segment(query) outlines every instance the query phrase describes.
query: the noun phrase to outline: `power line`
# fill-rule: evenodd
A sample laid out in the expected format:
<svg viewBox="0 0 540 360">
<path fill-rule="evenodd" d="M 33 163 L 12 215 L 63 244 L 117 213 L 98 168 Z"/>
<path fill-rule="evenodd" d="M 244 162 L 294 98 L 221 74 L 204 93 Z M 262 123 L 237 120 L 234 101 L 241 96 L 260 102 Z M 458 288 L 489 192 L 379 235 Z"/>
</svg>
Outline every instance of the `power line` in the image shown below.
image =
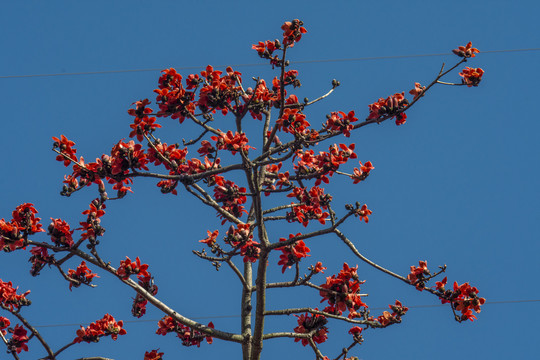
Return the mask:
<svg viewBox="0 0 540 360">
<path fill-rule="evenodd" d="M 128 69 L 101 71 L 74 72 L 66 73 L 31 74 L 21 75 L 6 75 L 0 76 L 0 79 L 19 78 L 47 77 L 68 76 L 92 75 L 105 74 L 131 73 L 160 71 L 164 68 L 147 68 L 143 69 Z M 405 55 L 383 56 L 370 57 L 348 58 L 326 59 L 315 59 L 309 60 L 291 61 L 291 64 L 302 64 L 319 63 L 342 62 L 361 61 L 378 60 L 386 60 L 410 58 L 428 57 L 445 56 L 451 53 L 433 53 L 431 54 L 419 54 Z M 482 51 L 481 54 L 505 53 L 518 52 L 529 52 L 540 51 L 540 48 L 526 48 L 524 49 L 509 49 Z M 247 63 L 245 64 L 239 64 L 219 65 L 213 66 L 216 68 L 223 68 L 230 66 L 238 68 L 245 67 L 267 66 L 267 63 Z M 205 68 L 205 66 L 186 66 L 182 67 L 176 67 L 177 70 L 189 70 Z"/>
<path fill-rule="evenodd" d="M 510 304 L 523 303 L 527 303 L 540 302 L 540 299 L 531 299 L 529 300 L 517 300 L 495 301 L 487 301 L 481 306 L 489 305 Z M 204 320 L 222 318 L 239 318 L 241 315 L 222 315 L 220 316 L 206 316 L 194 317 L 191 319 L 198 320 Z M 55 324 L 37 325 L 33 327 L 43 328 L 56 327 L 81 326 L 81 323 L 65 323 L 63 324 Z M 416 305 L 406 306 L 409 308 L 431 308 L 447 306 L 446 304 L 432 304 L 430 305 Z M 157 322 L 161 319 L 140 319 L 138 320 L 123 320 L 124 323 L 134 323 L 153 322 Z M 368 308 L 371 310 L 387 310 L 389 307 L 379 307 L 377 308 Z"/>
</svg>

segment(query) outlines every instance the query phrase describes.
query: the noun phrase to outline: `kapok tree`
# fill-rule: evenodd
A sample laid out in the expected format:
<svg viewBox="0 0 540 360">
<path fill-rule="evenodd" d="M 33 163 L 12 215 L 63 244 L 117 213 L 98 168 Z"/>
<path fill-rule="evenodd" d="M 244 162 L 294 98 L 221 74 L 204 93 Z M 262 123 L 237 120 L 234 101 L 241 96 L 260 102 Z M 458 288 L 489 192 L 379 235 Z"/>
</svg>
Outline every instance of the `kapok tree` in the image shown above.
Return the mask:
<svg viewBox="0 0 540 360">
<path fill-rule="evenodd" d="M 363 341 L 362 333 L 370 329 L 387 327 L 401 322 L 408 309 L 398 300 L 381 314 L 372 314 L 364 300 L 357 266 L 344 265 L 336 273 L 323 278 L 324 262 L 309 260 L 311 239 L 331 234 L 337 242 L 342 242 L 358 260 L 448 304 L 457 321 L 473 320 L 485 300 L 478 296 L 478 289 L 468 283 L 448 285 L 446 276 L 433 284 L 432 280 L 446 270 L 446 266 L 430 271 L 425 260 L 411 267 L 409 274 L 400 275 L 365 257 L 340 227 L 347 221 L 368 222 L 372 212 L 366 204 L 344 202 L 325 192 L 324 185 L 332 181 L 343 181 L 361 185 L 375 168 L 370 161 L 358 162 L 352 137 L 363 127 L 393 119 L 398 126 L 406 122 L 406 111 L 419 102 L 436 84 L 478 86 L 483 74 L 482 69 L 465 67 L 460 73 L 461 83 L 442 82 L 442 78 L 480 52 L 469 43 L 452 51 L 461 59 L 448 70 L 443 66 L 428 86 L 415 83 L 408 100 L 404 91 L 393 94 L 370 104 L 364 120 L 360 121 L 354 111 L 336 111 L 316 119 L 307 119 L 303 110 L 329 96 L 341 84 L 335 80 L 327 93 L 313 100 L 299 100 L 292 92 L 301 85 L 298 71 L 289 69 L 288 53 L 307 31 L 300 20 L 282 24 L 283 36 L 281 40 L 259 42 L 251 47 L 279 73 L 270 83 L 257 76 L 245 83 L 241 74 L 229 67 L 223 72 L 209 66 L 198 74 L 190 74 L 184 78 L 172 68 L 163 70 L 156 93 L 157 112 L 151 108 L 149 99 L 136 101 L 128 112 L 132 117 L 130 141 L 119 140 L 108 153 L 90 163 L 77 156 L 74 142 L 63 136 L 52 138 L 56 159 L 74 171 L 66 176 L 61 194 L 68 197 L 87 188 L 97 189 L 97 196 L 82 213 L 80 227 L 74 229 L 64 220 L 55 218 L 44 228 L 33 204 L 25 202 L 13 211 L 11 220 L 0 220 L 0 248 L 6 252 L 29 251 L 31 276 L 38 276 L 45 266 L 56 269 L 71 288 L 94 285 L 97 277 L 109 274 L 134 290 L 133 317 L 142 318 L 149 303 L 164 313 L 155 330 L 158 335 L 175 334 L 185 346 L 212 343 L 214 338 L 240 344 L 244 360 L 260 359 L 264 341 L 279 338 L 288 338 L 312 349 L 316 359 L 349 359 L 351 349 Z M 212 323 L 201 324 L 183 315 L 182 309 L 171 308 L 160 297 L 150 267 L 138 258 L 111 259 L 100 251 L 100 241 L 107 241 L 102 221 L 109 201 L 121 199 L 133 192 L 131 185 L 138 177 L 155 178 L 162 194 L 189 193 L 221 218 L 221 225 L 210 229 L 200 242 L 204 248 L 193 253 L 218 269 L 224 264 L 241 285 L 241 313 L 238 333 L 222 331 Z M 96 342 L 109 335 L 113 340 L 126 333 L 122 323 L 109 314 L 86 327 L 76 330 L 74 338 L 58 349 L 53 349 L 22 312 L 30 304 L 29 291 L 21 293 L 11 282 L 0 280 L 0 306 L 6 313 L 0 319 L 0 335 L 11 357 L 19 359 L 31 339 L 44 350 L 43 359 L 60 359 L 64 350 L 80 342 Z M 274 289 L 309 287 L 324 306 L 321 310 L 308 301 L 305 307 L 270 310 L 266 304 Z M 164 142 L 157 137 L 161 127 L 192 122 L 201 130 L 181 146 L 173 138 Z M 342 350 L 318 348 L 327 340 L 333 321 L 350 323 L 350 337 Z M 265 332 L 265 318 L 292 315 L 297 317 L 297 327 L 284 326 L 282 332 Z M 155 360 L 164 358 L 164 354 L 150 347 L 143 359 Z M 243 130 L 246 122 L 260 123 L 258 134 L 248 134 Z M 284 278 L 269 280 L 268 269 L 279 266 Z M 290 232 L 283 230 L 286 223 L 302 224 L 304 232 Z M 268 231 L 269 222 L 280 223 L 279 231 Z M 277 263 L 268 260 L 273 251 L 280 255 Z M 249 139 L 254 136 L 262 140 L 257 147 Z M 110 185 L 117 193 L 111 198 L 107 189 Z M 35 239 L 44 232 L 47 239 Z"/>
</svg>

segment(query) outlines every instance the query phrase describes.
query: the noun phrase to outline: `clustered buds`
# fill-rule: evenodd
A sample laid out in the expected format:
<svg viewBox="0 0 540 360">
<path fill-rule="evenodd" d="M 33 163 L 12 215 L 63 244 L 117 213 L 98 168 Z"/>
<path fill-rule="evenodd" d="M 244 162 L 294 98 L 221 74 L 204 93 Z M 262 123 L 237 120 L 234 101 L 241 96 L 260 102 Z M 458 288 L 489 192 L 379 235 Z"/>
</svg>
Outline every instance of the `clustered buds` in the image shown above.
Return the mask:
<svg viewBox="0 0 540 360">
<path fill-rule="evenodd" d="M 175 320 L 170 316 L 164 316 L 158 323 L 158 329 L 155 334 L 166 336 L 169 333 L 173 332 L 177 334 L 178 338 L 182 340 L 182 345 L 186 346 L 190 346 L 195 345 L 198 347 L 200 347 L 201 342 L 206 339 L 207 344 L 212 344 L 213 338 L 197 330 L 191 328 L 180 323 Z M 215 327 L 211 321 L 206 327 L 213 329 Z"/>
<path fill-rule="evenodd" d="M 89 343 L 94 342 L 94 343 L 99 341 L 101 337 L 107 336 L 111 336 L 113 340 L 117 339 L 118 335 L 124 335 L 127 333 L 125 329 L 123 329 L 123 321 L 117 321 L 110 314 L 106 314 L 103 318 L 92 323 L 86 328 L 82 327 L 76 332 L 77 336 L 73 341 L 75 343 L 85 342 Z"/>
</svg>

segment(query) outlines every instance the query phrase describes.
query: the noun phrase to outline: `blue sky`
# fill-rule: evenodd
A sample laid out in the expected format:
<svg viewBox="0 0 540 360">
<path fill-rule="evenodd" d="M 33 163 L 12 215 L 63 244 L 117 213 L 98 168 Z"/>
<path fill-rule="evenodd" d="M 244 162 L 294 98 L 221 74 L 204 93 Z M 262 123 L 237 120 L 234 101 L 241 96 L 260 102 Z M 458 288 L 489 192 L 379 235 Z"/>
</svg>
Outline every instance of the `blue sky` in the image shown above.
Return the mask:
<svg viewBox="0 0 540 360">
<path fill-rule="evenodd" d="M 356 111 L 360 118 L 368 115 L 368 104 L 394 93 L 411 90 L 415 81 L 427 84 L 435 77 L 443 61 L 450 65 L 458 59 L 449 50 L 470 41 L 482 51 L 538 48 L 538 1 L 370 2 L 341 1 L 253 2 L 98 1 L 88 2 L 27 1 L 5 4 L 0 18 L 4 31 L 0 76 L 140 69 L 197 67 L 178 71 L 185 75 L 201 71 L 208 64 L 231 65 L 247 79 L 258 75 L 270 81 L 275 75 L 268 66 L 233 66 L 240 64 L 265 64 L 250 47 L 256 42 L 281 37 L 280 24 L 297 17 L 303 20 L 308 32 L 289 54 L 291 61 L 300 61 L 449 53 L 445 56 L 292 64 L 300 73 L 299 98 L 314 98 L 327 91 L 333 78 L 342 84 L 331 97 L 307 110 L 308 121 L 318 125 L 330 111 Z M 539 217 L 538 168 L 540 127 L 536 110 L 540 51 L 480 53 L 466 65 L 485 69 L 484 79 L 478 88 L 438 86 L 408 112 L 407 124 L 397 127 L 391 122 L 363 128 L 344 142 L 354 142 L 360 161 L 371 160 L 376 168 L 366 182 L 354 187 L 345 179 L 331 191 L 336 204 L 359 200 L 375 211 L 368 225 L 352 221 L 342 228 L 367 257 L 404 276 L 412 265 L 426 259 L 431 269 L 446 263 L 448 280 L 474 284 L 489 302 L 540 299 L 538 287 Z M 91 161 L 128 136 L 131 117 L 125 112 L 133 101 L 154 97 L 159 71 L 91 75 L 17 78 L 0 78 L 4 107 L 0 218 L 10 218 L 12 210 L 22 202 L 34 203 L 45 223 L 50 217 L 66 219 L 74 228 L 95 194 L 92 188 L 67 198 L 58 196 L 66 169 L 53 158 L 51 137 L 64 134 L 77 143 L 78 153 Z M 153 181 L 136 181 L 133 195 L 108 205 L 101 254 L 115 264 L 126 256 L 141 257 L 157 280 L 160 298 L 182 313 L 229 331 L 239 330 L 240 287 L 227 269 L 216 270 L 191 254 L 208 230 L 218 229 L 220 221 L 183 191 L 177 197 L 161 194 Z M 416 307 L 439 304 L 438 300 L 381 274 L 358 261 L 334 238 L 319 238 L 307 245 L 312 249 L 311 262 L 322 260 L 328 268 L 327 275 L 337 272 L 344 261 L 358 266 L 370 307 L 377 310 L 398 299 L 412 308 L 399 326 L 365 332 L 365 342 L 352 353 L 362 359 L 435 357 L 446 360 L 461 356 L 484 358 L 534 357 L 539 303 L 486 304 L 474 323 L 455 323 L 449 307 Z M 118 319 L 134 320 L 130 313 L 132 292 L 113 278 L 101 272 L 95 289 L 81 287 L 72 291 L 51 268 L 36 279 L 29 276 L 28 254 L 20 252 L 0 255 L 0 278 L 31 290 L 33 305 L 23 311 L 34 325 L 87 324 L 108 312 Z M 196 348 L 183 348 L 177 338 L 155 336 L 155 321 L 126 323 L 128 334 L 114 342 L 107 338 L 96 344 L 82 344 L 66 351 L 65 358 L 100 355 L 116 359 L 143 358 L 144 351 L 160 347 L 169 358 L 203 359 L 215 353 L 224 358 L 239 358 L 239 347 L 219 341 Z M 278 290 L 269 296 L 269 308 L 278 309 L 287 306 L 320 306 L 318 292 L 303 290 L 294 293 Z M 284 358 L 313 359 L 312 351 L 287 339 L 266 342 L 262 359 Z M 347 328 L 330 322 L 329 341 L 320 347 L 330 357 L 348 343 Z M 38 328 L 55 348 L 75 338 L 76 325 Z M 193 137 L 188 128 L 163 120 L 164 130 L 158 136 L 169 143 Z M 297 325 L 294 317 L 268 321 L 269 330 L 289 331 Z M 278 282 L 290 278 L 276 266 L 269 276 Z M 143 320 L 161 319 L 161 313 L 150 308 Z M 274 227 L 276 238 L 297 230 L 294 226 L 283 233 Z M 22 358 L 37 358 L 43 352 L 31 352 Z M 460 81 L 456 71 L 447 81 Z"/>
</svg>

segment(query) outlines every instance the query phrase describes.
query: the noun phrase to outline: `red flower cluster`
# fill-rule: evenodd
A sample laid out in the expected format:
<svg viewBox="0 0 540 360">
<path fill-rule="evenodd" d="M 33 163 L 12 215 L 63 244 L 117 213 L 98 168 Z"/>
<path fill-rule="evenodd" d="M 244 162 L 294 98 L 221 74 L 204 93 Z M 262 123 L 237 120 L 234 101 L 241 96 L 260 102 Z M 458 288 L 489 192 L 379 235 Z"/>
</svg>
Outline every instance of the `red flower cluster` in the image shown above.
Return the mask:
<svg viewBox="0 0 540 360">
<path fill-rule="evenodd" d="M 240 223 L 235 227 L 231 225 L 227 232 L 224 241 L 233 247 L 239 249 L 242 256 L 244 256 L 243 261 L 246 262 L 255 262 L 259 257 L 260 250 L 259 243 L 253 240 L 253 235 L 249 224 Z"/>
<path fill-rule="evenodd" d="M 356 159 L 357 155 L 354 153 L 355 145 L 354 143 L 348 146 L 344 144 L 334 145 L 330 146 L 328 152 L 321 152 L 317 155 L 315 155 L 313 150 L 301 151 L 303 150 L 297 150 L 293 158 L 293 160 L 298 157 L 298 161 L 294 166 L 298 175 L 304 178 L 315 178 L 317 179 L 315 183 L 316 186 L 323 182 L 328 184 L 329 180 L 327 176 L 333 176 L 333 173 L 339 169 L 340 165 L 344 164 L 350 159 Z"/>
<path fill-rule="evenodd" d="M 282 117 L 276 121 L 276 126 L 278 130 L 293 134 L 297 133 L 302 135 L 310 125 L 310 123 L 306 121 L 306 116 L 298 109 L 289 108 L 285 108 Z"/>
<path fill-rule="evenodd" d="M 295 19 L 290 22 L 285 22 L 280 29 L 284 30 L 283 37 L 283 44 L 293 48 L 295 42 L 299 42 L 301 40 L 302 34 L 307 33 L 307 30 L 302 26 L 303 22 L 297 19 Z"/>
<path fill-rule="evenodd" d="M 310 220 L 317 220 L 322 224 L 326 224 L 326 219 L 330 214 L 322 209 L 327 210 L 332 198 L 329 194 L 324 194 L 324 189 L 314 186 L 308 191 L 304 188 L 295 187 L 291 193 L 286 196 L 289 197 L 295 197 L 300 203 L 293 206 L 292 210 L 285 215 L 288 222 L 299 222 L 306 228 Z"/>
<path fill-rule="evenodd" d="M 10 326 L 10 321 L 8 318 L 2 317 L 0 315 L 0 332 L 2 335 L 6 335 L 7 333 L 6 329 Z"/>
<path fill-rule="evenodd" d="M 353 335 L 354 340 L 360 342 L 362 337 L 361 334 L 363 330 L 363 329 L 358 326 L 354 326 L 347 332 L 352 335 Z"/>
<path fill-rule="evenodd" d="M 82 212 L 83 215 L 87 215 L 87 220 L 84 222 L 80 222 L 81 227 L 76 230 L 85 230 L 81 235 L 81 239 L 89 239 L 92 244 L 96 241 L 96 238 L 104 234 L 105 230 L 101 225 L 101 220 L 100 219 L 105 213 L 104 208 L 105 210 L 106 206 L 100 199 L 94 199 L 90 204 L 88 209 Z"/>
<path fill-rule="evenodd" d="M 13 220 L 9 222 L 5 222 L 5 220 L 1 218 L 0 223 L 0 250 L 9 251 L 13 251 L 19 248 L 24 248 L 24 241 L 23 234 L 19 233 L 19 228 L 16 223 L 13 223 Z"/>
<path fill-rule="evenodd" d="M 73 341 L 75 343 L 79 343 L 83 341 L 88 343 L 93 342 L 98 342 L 101 337 L 106 336 L 110 336 L 113 340 L 117 339 L 118 335 L 124 335 L 127 333 L 125 329 L 123 329 L 123 321 L 116 321 L 110 314 L 106 314 L 103 318 L 92 323 L 86 328 L 82 327 L 76 332 L 77 336 Z"/>
<path fill-rule="evenodd" d="M 415 286 L 421 292 L 425 287 L 425 277 L 430 275 L 430 271 L 427 267 L 427 261 L 419 261 L 419 267 L 413 266 L 410 267 L 410 272 L 407 277 L 410 284 Z"/>
<path fill-rule="evenodd" d="M 211 139 L 216 141 L 216 145 L 217 149 L 222 150 L 228 150 L 234 155 L 239 151 L 243 151 L 247 154 L 250 149 L 256 149 L 253 147 L 248 145 L 248 139 L 244 133 L 239 134 L 237 131 L 234 135 L 230 130 L 226 133 L 222 133 L 218 136 L 212 136 Z"/>
<path fill-rule="evenodd" d="M 265 178 L 263 182 L 263 185 L 267 191 L 265 191 L 265 196 L 269 196 L 271 191 L 276 190 L 277 185 L 281 190 L 285 186 L 287 187 L 291 185 L 289 178 L 289 172 L 281 173 L 279 172 L 282 166 L 281 162 L 277 164 L 270 164 L 266 166 L 265 171 Z"/>
<path fill-rule="evenodd" d="M 258 54 L 261 58 L 269 59 L 272 66 L 278 65 L 279 59 L 278 55 L 271 56 L 275 50 L 281 49 L 281 43 L 277 39 L 273 41 L 268 40 L 264 42 L 260 41 L 256 44 L 252 44 L 252 49 L 256 50 Z"/>
<path fill-rule="evenodd" d="M 195 111 L 195 103 L 193 102 L 195 94 L 194 92 L 186 91 L 181 84 L 182 76 L 176 72 L 175 68 L 169 68 L 171 69 L 162 70 L 162 75 L 159 79 L 159 89 L 155 89 L 154 92 L 158 94 L 156 100 L 160 109 L 160 110 L 156 116 L 163 117 L 171 116 L 172 119 L 178 119 L 181 124 L 186 118 L 193 115 Z M 199 84 L 199 80 L 198 75 L 190 75 L 186 80 L 187 88 L 191 89 L 195 87 Z"/>
<path fill-rule="evenodd" d="M 71 292 L 73 286 L 77 288 L 82 284 L 89 285 L 94 277 L 100 277 L 96 273 L 92 273 L 92 271 L 86 266 L 86 262 L 82 261 L 80 265 L 75 270 L 69 269 L 68 272 L 68 276 L 70 279 L 70 283 L 69 287 Z"/>
<path fill-rule="evenodd" d="M 303 334 L 307 334 L 311 333 L 313 341 L 319 344 L 325 342 L 327 339 L 328 328 L 326 326 L 327 320 L 325 316 L 316 314 L 311 314 L 307 313 L 299 316 L 295 315 L 298 319 L 298 326 L 293 329 L 295 333 Z M 301 341 L 302 345 L 305 346 L 309 344 L 308 338 L 295 338 L 295 342 Z"/>
<path fill-rule="evenodd" d="M 43 247 L 35 246 L 30 251 L 32 255 L 29 259 L 29 262 L 33 265 L 29 273 L 33 276 L 37 276 L 45 265 L 46 264 L 52 264 L 54 261 L 54 256 L 49 255 L 47 249 Z"/>
<path fill-rule="evenodd" d="M 129 170 L 148 170 L 146 164 L 150 161 L 141 146 L 133 141 L 126 143 L 121 140 L 111 150 L 111 155 L 103 155 L 94 162 L 85 164 L 83 157 L 78 161 L 74 159 L 73 174 L 65 178 L 65 185 L 61 195 L 69 196 L 81 186 L 89 186 L 93 183 L 98 184 L 100 194 L 106 197 L 105 187 L 102 179 L 106 179 L 110 184 L 114 184 L 113 189 L 118 191 L 118 197 L 124 197 L 127 191 L 131 191 L 130 187 L 124 185 L 133 181 L 124 175 L 129 174 Z M 62 153 L 68 152 L 69 148 L 65 148 Z M 81 179 L 80 184 L 77 179 L 80 177 Z"/>
<path fill-rule="evenodd" d="M 458 74 L 463 78 L 461 82 L 469 87 L 474 86 L 477 87 L 479 84 L 482 79 L 484 72 L 481 68 L 471 68 L 467 67 Z"/>
<path fill-rule="evenodd" d="M 436 289 L 440 295 L 441 303 L 451 303 L 453 309 L 461 312 L 462 314 L 458 321 L 471 320 L 477 319 L 473 312 L 480 313 L 481 309 L 480 307 L 484 304 L 486 300 L 477 296 L 478 292 L 479 292 L 477 288 L 471 286 L 467 283 L 460 285 L 455 281 L 453 285 L 453 290 L 446 290 L 445 286 L 447 282 L 446 276 L 441 282 L 436 282 Z"/>
<path fill-rule="evenodd" d="M 380 323 L 384 327 L 388 326 L 392 324 L 401 322 L 401 318 L 408 310 L 408 308 L 403 306 L 400 301 L 396 300 L 395 304 L 389 306 L 393 313 L 387 312 L 389 311 L 384 311 L 382 315 L 375 320 Z"/>
<path fill-rule="evenodd" d="M 227 114 L 232 107 L 231 103 L 242 94 L 242 88 L 237 84 L 241 83 L 241 73 L 235 71 L 230 67 L 226 67 L 226 76 L 221 76 L 222 72 L 220 71 L 214 70 L 212 66 L 208 65 L 205 71 L 201 72 L 202 79 L 206 79 L 205 84 L 206 84 L 200 91 L 197 106 L 204 112 L 221 110 L 223 115 Z"/>
<path fill-rule="evenodd" d="M 21 248 L 25 248 L 25 240 L 27 236 L 43 231 L 42 226 L 38 221 L 42 220 L 34 215 L 38 213 L 31 203 L 26 203 L 18 206 L 12 213 L 12 219 L 9 223 L 2 219 L 0 221 L 0 250 L 11 251 Z"/>
<path fill-rule="evenodd" d="M 169 145 L 165 143 L 159 143 L 154 145 L 155 149 L 151 146 L 148 150 L 148 160 L 156 166 L 163 164 L 167 170 L 175 170 L 181 165 L 185 164 L 186 160 L 186 156 L 188 152 L 187 148 L 179 149 L 177 144 Z M 163 159 L 167 159 L 169 161 L 164 161 Z"/>
<path fill-rule="evenodd" d="M 71 247 L 74 245 L 73 237 L 72 239 L 73 230 L 70 230 L 70 227 L 68 223 L 60 219 L 55 219 L 51 218 L 52 222 L 48 227 L 48 233 L 51 237 L 51 240 L 56 246 Z"/>
<path fill-rule="evenodd" d="M 350 132 L 355 126 L 351 123 L 358 121 L 358 118 L 355 117 L 355 111 L 350 111 L 347 115 L 343 112 L 339 111 L 337 112 L 333 112 L 329 115 L 327 115 L 327 120 L 325 124 L 326 130 L 330 132 L 342 132 L 346 137 L 350 137 Z"/>
<path fill-rule="evenodd" d="M 56 156 L 56 160 L 63 162 L 65 167 L 69 166 L 72 161 L 77 162 L 77 157 L 75 156 L 76 150 L 72 147 L 76 144 L 74 142 L 69 140 L 63 135 L 61 135 L 61 140 L 55 137 L 51 137 L 54 141 L 53 145 L 53 149 L 57 149 L 62 153 Z"/>
<path fill-rule="evenodd" d="M 280 90 L 279 81 L 276 77 L 273 82 L 275 86 L 274 85 L 273 90 L 269 90 L 264 79 L 260 80 L 254 92 L 252 88 L 249 88 L 246 90 L 246 94 L 243 98 L 246 103 L 251 102 L 249 108 L 250 113 L 253 119 L 262 120 L 262 115 L 263 111 L 270 109 L 272 105 L 276 102 L 280 100 Z M 274 65 L 279 60 L 277 55 L 270 61 Z"/>
<path fill-rule="evenodd" d="M 327 301 L 330 306 L 325 309 L 325 311 L 341 315 L 343 311 L 348 310 L 349 314 L 348 317 L 352 319 L 358 315 L 357 310 L 361 307 L 367 308 L 366 304 L 362 302 L 360 294 L 360 285 L 366 281 L 359 281 L 357 273 L 357 267 L 350 268 L 347 263 L 343 263 L 343 268 L 338 274 L 326 278 L 326 283 L 319 286 L 326 290 L 320 290 L 320 296 L 323 297 L 321 302 Z"/>
<path fill-rule="evenodd" d="M 472 42 L 470 42 L 465 46 L 460 46 L 456 49 L 453 49 L 452 52 L 457 55 L 457 56 L 466 58 L 475 57 L 475 53 L 479 53 L 480 52 L 477 48 L 472 48 Z"/>
<path fill-rule="evenodd" d="M 18 354 L 22 351 L 28 351 L 27 343 L 29 340 L 26 329 L 25 329 L 20 325 L 16 325 L 12 332 L 12 336 L 10 340 L 9 340 L 7 344 L 8 352 L 12 353 L 16 352 Z"/>
<path fill-rule="evenodd" d="M 13 288 L 12 282 L 3 282 L 0 278 L 0 305 L 4 306 L 10 309 L 11 311 L 20 309 L 23 306 L 28 306 L 32 302 L 25 297 L 31 292 L 29 290 L 22 294 L 17 294 L 16 291 L 19 288 Z"/>
<path fill-rule="evenodd" d="M 373 165 L 372 165 L 371 161 L 367 161 L 364 165 L 360 162 L 359 161 L 360 169 L 356 168 L 353 169 L 353 174 L 350 179 L 353 179 L 353 184 L 356 184 L 366 179 L 369 175 L 370 171 L 374 169 Z"/>
<path fill-rule="evenodd" d="M 119 277 L 123 280 L 127 280 L 131 275 L 137 275 L 138 280 L 144 281 L 150 279 L 151 277 L 150 273 L 146 270 L 149 268 L 148 264 L 142 264 L 138 256 L 133 263 L 128 256 L 125 260 L 120 261 L 120 265 L 116 272 Z"/>
<path fill-rule="evenodd" d="M 241 217 L 243 213 L 248 213 L 242 205 L 242 204 L 246 203 L 247 199 L 245 194 L 246 188 L 242 187 L 238 187 L 235 183 L 229 180 L 226 180 L 220 185 L 215 186 L 214 191 L 214 197 L 217 202 L 223 203 L 222 208 L 232 214 L 236 217 Z M 222 225 L 227 221 L 223 220 Z"/>
<path fill-rule="evenodd" d="M 162 352 L 158 352 L 159 349 L 155 349 L 150 352 L 145 352 L 144 359 L 145 360 L 162 360 L 163 358 L 164 353 Z"/>
<path fill-rule="evenodd" d="M 309 256 L 310 249 L 306 246 L 303 240 L 298 240 L 292 245 L 284 246 L 276 249 L 282 251 L 278 265 L 282 265 L 282 274 L 288 268 L 295 264 L 299 262 L 301 258 L 304 258 Z M 301 235 L 301 233 L 295 234 L 297 235 L 289 234 L 289 239 Z M 280 238 L 279 241 L 288 241 L 284 238 Z"/>
<path fill-rule="evenodd" d="M 139 318 L 143 316 L 146 312 L 146 306 L 148 302 L 140 293 L 137 293 L 134 299 L 132 307 L 132 312 L 133 316 Z M 148 277 L 138 281 L 138 284 L 151 294 L 155 296 L 158 292 L 158 287 L 155 285 L 152 277 Z"/>
<path fill-rule="evenodd" d="M 369 113 L 368 119 L 379 119 L 383 117 L 394 117 L 397 125 L 401 125 L 405 123 L 407 117 L 405 113 L 403 112 L 409 104 L 408 100 L 405 99 L 404 92 L 400 93 L 397 93 L 385 99 L 381 98 L 376 102 L 369 105 L 370 115 Z"/>
<path fill-rule="evenodd" d="M 352 205 L 346 205 L 346 209 L 350 210 L 354 215 L 354 216 L 359 218 L 360 221 L 364 220 L 366 224 L 367 222 L 368 224 L 369 220 L 368 216 L 372 214 L 373 212 L 367 208 L 367 205 L 365 204 L 360 207 L 360 203 L 358 202 L 357 201 L 355 209 Z"/>
<path fill-rule="evenodd" d="M 259 243 L 250 239 L 244 243 L 240 245 L 240 252 L 243 257 L 244 255 L 243 261 L 244 263 L 248 262 L 248 261 L 252 263 L 256 262 L 259 257 L 260 253 Z"/>
<path fill-rule="evenodd" d="M 132 140 L 126 143 L 121 140 L 111 149 L 111 175 L 123 175 L 128 174 L 131 168 L 148 170 L 146 165 L 149 161 L 146 154 L 145 154 L 141 144 L 136 144 Z"/>
<path fill-rule="evenodd" d="M 136 108 L 127 110 L 129 115 L 135 116 L 134 123 L 129 126 L 132 130 L 129 135 L 130 138 L 136 136 L 138 141 L 143 141 L 144 135 L 152 132 L 156 129 L 161 127 L 161 125 L 155 123 L 156 119 L 155 117 L 148 117 L 148 114 L 151 114 L 153 110 L 151 108 L 147 108 L 146 105 L 150 104 L 149 99 L 144 99 L 131 104 L 136 106 Z"/>
<path fill-rule="evenodd" d="M 205 338 L 208 344 L 212 344 L 213 338 L 202 333 L 196 330 L 182 324 L 176 321 L 170 316 L 164 316 L 158 323 L 158 329 L 155 334 L 166 336 L 165 335 L 171 332 L 175 332 L 182 341 L 182 345 L 187 346 L 197 345 L 199 348 L 201 343 Z M 211 321 L 207 326 L 212 329 L 215 327 Z"/>
</svg>

